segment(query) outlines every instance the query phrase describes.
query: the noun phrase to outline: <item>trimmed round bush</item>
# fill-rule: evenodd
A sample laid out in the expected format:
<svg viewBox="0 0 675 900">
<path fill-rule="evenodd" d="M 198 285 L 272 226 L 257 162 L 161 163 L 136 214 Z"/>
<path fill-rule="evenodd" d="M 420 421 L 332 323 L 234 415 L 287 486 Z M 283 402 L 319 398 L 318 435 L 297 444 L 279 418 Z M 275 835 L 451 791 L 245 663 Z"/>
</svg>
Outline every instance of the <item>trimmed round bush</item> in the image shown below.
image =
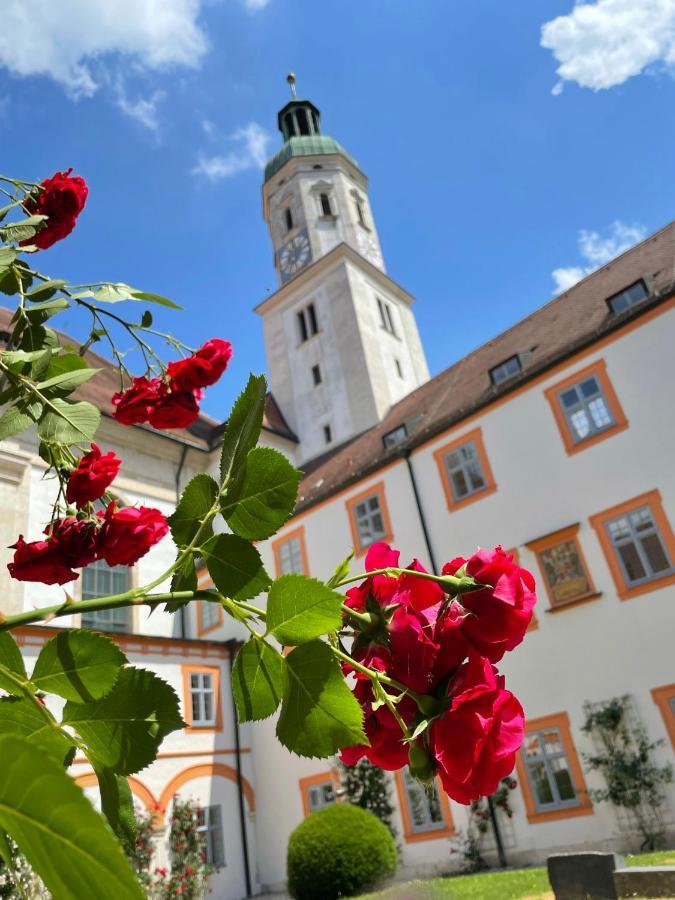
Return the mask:
<svg viewBox="0 0 675 900">
<path fill-rule="evenodd" d="M 295 900 L 331 900 L 344 896 L 352 896 L 374 886 L 378 881 L 395 872 L 398 859 L 396 844 L 389 830 L 376 816 L 364 809 L 348 803 L 339 803 L 327 807 L 308 816 L 292 833 L 289 841 L 287 859 L 289 892 Z"/>
</svg>

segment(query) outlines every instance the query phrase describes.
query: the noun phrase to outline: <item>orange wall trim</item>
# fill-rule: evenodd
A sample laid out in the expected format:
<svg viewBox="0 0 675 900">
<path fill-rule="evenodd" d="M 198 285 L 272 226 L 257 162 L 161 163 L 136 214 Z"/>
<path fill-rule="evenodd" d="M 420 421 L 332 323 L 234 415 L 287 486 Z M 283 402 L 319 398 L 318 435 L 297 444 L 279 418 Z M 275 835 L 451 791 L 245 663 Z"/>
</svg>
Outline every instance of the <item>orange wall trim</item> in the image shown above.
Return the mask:
<svg viewBox="0 0 675 900">
<path fill-rule="evenodd" d="M 306 547 L 305 532 L 304 525 L 300 526 L 284 534 L 272 542 L 274 557 L 276 574 L 278 578 L 283 574 L 281 566 L 280 553 L 281 546 L 291 540 L 298 539 L 300 544 L 303 572 L 304 576 L 309 576 L 310 572 Z"/>
<path fill-rule="evenodd" d="M 675 748 L 675 713 L 670 704 L 670 700 L 675 697 L 675 683 L 669 685 L 653 688 L 651 692 L 653 699 L 660 711 L 664 721 L 665 726 L 673 746 Z"/>
<path fill-rule="evenodd" d="M 638 328 L 648 324 L 656 318 L 669 312 L 675 307 L 675 295 L 668 300 L 609 334 L 530 379 L 472 413 L 425 440 L 411 450 L 412 456 L 424 451 L 427 446 L 455 433 L 471 423 L 479 420 L 490 412 L 513 400 L 522 394 L 534 389 L 558 373 L 563 372 L 582 360 L 619 340 Z M 335 501 L 346 494 L 368 478 L 380 476 L 391 468 L 406 465 L 401 460 L 395 459 L 385 464 L 357 481 L 339 489 L 334 493 L 297 513 L 289 522 L 295 523 L 325 505 Z"/>
<path fill-rule="evenodd" d="M 189 757 L 195 758 L 198 757 L 213 757 L 219 755 L 236 755 L 236 748 L 223 748 L 221 749 L 193 750 L 158 753 L 155 758 L 156 760 L 163 759 L 171 759 Z M 72 765 L 90 765 L 89 760 L 85 757 L 76 757 L 73 761 Z M 239 750 L 241 754 L 251 753 L 251 748 L 244 747 Z"/>
<path fill-rule="evenodd" d="M 550 405 L 568 455 L 575 454 L 595 444 L 628 428 L 628 422 L 607 373 L 606 361 L 601 359 L 578 371 L 545 390 L 545 395 Z M 593 375 L 599 383 L 614 421 L 613 425 L 586 439 L 575 442 L 573 436 L 559 400 L 560 393 L 567 388 L 585 379 Z"/>
<path fill-rule="evenodd" d="M 304 817 L 307 817 L 311 812 L 309 800 L 309 788 L 318 785 L 328 782 L 332 782 L 335 792 L 339 786 L 339 777 L 336 769 L 327 771 L 304 777 L 299 779 L 299 785 L 302 801 Z"/>
<path fill-rule="evenodd" d="M 562 609 L 577 604 L 583 600 L 597 599 L 601 596 L 596 590 L 578 538 L 579 524 L 577 523 L 529 542 L 525 545 L 536 555 L 543 582 L 548 595 L 550 610 Z M 580 564 L 588 585 L 589 590 L 568 600 L 556 600 L 553 591 L 546 574 L 545 568 L 540 555 L 544 551 L 560 544 L 570 542 L 574 543 Z"/>
<path fill-rule="evenodd" d="M 127 781 L 132 792 L 144 805 L 149 813 L 159 816 L 159 803 L 150 789 L 138 779 L 133 776 L 127 776 Z M 75 777 L 74 781 L 83 789 L 94 785 L 98 786 L 98 779 L 94 772 L 88 772 Z"/>
<path fill-rule="evenodd" d="M 187 724 L 185 732 L 213 733 L 223 731 L 221 700 L 221 670 L 219 666 L 204 666 L 187 664 L 181 666 L 183 684 L 184 718 Z M 213 676 L 214 701 L 216 717 L 216 722 L 215 726 L 192 725 L 192 710 L 190 678 L 191 674 L 209 674 Z"/>
<path fill-rule="evenodd" d="M 398 770 L 395 774 L 395 779 L 397 794 L 404 830 L 404 838 L 407 844 L 450 837 L 456 833 L 448 799 L 443 789 L 439 779 L 435 780 L 443 819 L 442 823 L 436 828 L 418 832 L 414 831 L 408 805 L 407 794 L 402 771 Z"/>
<path fill-rule="evenodd" d="M 671 562 L 675 565 L 675 537 L 663 508 L 661 494 L 655 489 L 589 517 L 590 523 L 595 530 L 615 584 L 618 596 L 622 601 L 636 596 L 654 591 L 668 585 L 675 583 L 675 574 L 668 574 L 653 579 L 642 584 L 632 586 L 627 583 L 614 546 L 606 530 L 606 523 L 611 520 L 642 506 L 649 506 Z"/>
<path fill-rule="evenodd" d="M 176 775 L 163 789 L 159 802 L 159 810 L 158 817 L 163 824 L 168 807 L 172 799 L 184 784 L 199 777 L 223 777 L 237 784 L 238 779 L 236 770 L 224 763 L 207 763 L 189 767 Z M 255 811 L 255 792 L 250 782 L 242 775 L 242 790 L 247 801 L 250 813 Z"/>
<path fill-rule="evenodd" d="M 565 711 L 525 721 L 525 734 L 549 728 L 558 728 L 562 739 L 572 781 L 580 801 L 578 806 L 548 811 L 537 811 L 535 802 L 528 778 L 522 750 L 516 755 L 516 765 L 520 784 L 525 804 L 528 823 L 539 823 L 592 814 L 593 810 L 580 763 L 571 735 L 568 715 Z"/>
<path fill-rule="evenodd" d="M 211 658 L 226 659 L 229 655 L 228 647 L 218 643 L 207 641 L 199 641 L 138 634 L 123 634 L 112 632 L 105 632 L 106 636 L 128 653 L 139 653 L 143 655 L 159 655 L 180 657 Z M 29 625 L 13 629 L 12 633 L 20 646 L 40 646 L 52 637 L 68 629 L 45 625 Z"/>
<path fill-rule="evenodd" d="M 393 536 L 390 517 L 386 500 L 384 482 L 380 481 L 370 486 L 366 489 L 351 497 L 345 503 L 350 525 L 353 545 L 356 557 L 363 556 L 371 545 L 361 546 L 356 523 L 355 506 L 366 498 L 377 495 L 385 529 L 385 535 L 379 540 L 392 544 Z"/>
</svg>

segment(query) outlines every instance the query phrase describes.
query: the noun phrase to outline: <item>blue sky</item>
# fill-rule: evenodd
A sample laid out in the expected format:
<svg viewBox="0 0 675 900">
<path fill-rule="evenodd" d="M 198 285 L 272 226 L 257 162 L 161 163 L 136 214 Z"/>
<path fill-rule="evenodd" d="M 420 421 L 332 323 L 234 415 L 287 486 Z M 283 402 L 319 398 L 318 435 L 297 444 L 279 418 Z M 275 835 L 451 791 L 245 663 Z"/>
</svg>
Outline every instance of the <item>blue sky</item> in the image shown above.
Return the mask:
<svg viewBox="0 0 675 900">
<path fill-rule="evenodd" d="M 321 107 L 323 130 L 341 141 L 370 177 L 371 199 L 389 272 L 418 298 L 416 313 L 433 374 L 550 299 L 555 291 L 673 217 L 672 147 L 675 143 L 673 63 L 675 59 L 675 0 L 599 0 L 574 6 L 573 0 L 521 0 L 516 5 L 492 0 L 322 0 L 96 0 L 32 0 L 29 22 L 23 0 L 5 0 L 0 38 L 0 171 L 35 180 L 71 165 L 86 178 L 92 193 L 73 236 L 39 256 L 41 270 L 80 282 L 110 278 L 168 295 L 186 307 L 183 314 L 156 310 L 156 322 L 194 346 L 215 335 L 233 340 L 236 355 L 229 373 L 208 394 L 203 408 L 220 419 L 250 370 L 265 370 L 261 325 L 251 308 L 275 287 L 271 246 L 260 211 L 261 162 L 281 145 L 274 116 L 289 95 L 284 76 L 290 68 L 298 74 L 299 91 Z M 83 334 L 84 321 L 70 313 L 60 318 L 62 327 Z"/>
</svg>

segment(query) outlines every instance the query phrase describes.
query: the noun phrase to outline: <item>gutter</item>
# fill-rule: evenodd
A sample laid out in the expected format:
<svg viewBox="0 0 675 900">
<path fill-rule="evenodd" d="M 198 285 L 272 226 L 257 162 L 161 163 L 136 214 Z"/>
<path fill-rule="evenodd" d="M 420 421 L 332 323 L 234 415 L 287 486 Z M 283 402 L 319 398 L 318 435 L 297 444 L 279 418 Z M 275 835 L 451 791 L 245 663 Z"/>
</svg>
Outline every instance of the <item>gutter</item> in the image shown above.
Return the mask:
<svg viewBox="0 0 675 900">
<path fill-rule="evenodd" d="M 405 461 L 407 466 L 416 507 L 422 530 L 425 544 L 433 574 L 439 574 L 439 570 L 435 558 L 432 546 L 429 532 L 418 488 L 414 471 L 410 457 L 412 452 L 408 447 L 400 451 L 401 456 Z"/>
<path fill-rule="evenodd" d="M 249 857 L 248 836 L 247 836 L 241 755 L 240 729 L 237 709 L 233 690 L 231 689 L 234 733 L 235 743 L 235 752 L 238 798 L 238 805 L 246 892 L 246 898 L 252 897 L 252 884 Z M 231 687 L 235 654 L 243 643 L 233 638 L 224 643 L 228 648 L 230 683 Z"/>
</svg>

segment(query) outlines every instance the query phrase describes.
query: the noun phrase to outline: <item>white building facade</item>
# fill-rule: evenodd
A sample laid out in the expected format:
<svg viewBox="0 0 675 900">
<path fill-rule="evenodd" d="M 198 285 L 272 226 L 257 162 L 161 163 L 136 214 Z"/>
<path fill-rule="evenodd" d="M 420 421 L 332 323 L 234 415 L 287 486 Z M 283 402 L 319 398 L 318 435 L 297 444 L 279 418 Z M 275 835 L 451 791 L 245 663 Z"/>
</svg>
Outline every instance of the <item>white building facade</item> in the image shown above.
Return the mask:
<svg viewBox="0 0 675 900">
<path fill-rule="evenodd" d="M 664 739 L 655 761 L 670 760 L 675 742 L 675 535 L 673 352 L 675 341 L 675 225 L 670 225 L 430 380 L 409 294 L 387 275 L 367 190 L 367 180 L 350 154 L 321 132 L 319 112 L 310 102 L 293 99 L 278 115 L 285 143 L 266 168 L 262 208 L 272 236 L 279 289 L 255 308 L 262 318 L 271 387 L 261 442 L 281 450 L 305 471 L 295 516 L 260 550 L 270 575 L 296 571 L 326 579 L 351 547 L 356 551 L 355 572 L 370 544 L 381 539 L 438 571 L 447 558 L 502 543 L 538 578 L 536 620 L 522 645 L 499 666 L 526 710 L 527 739 L 518 762 L 512 820 L 501 822 L 510 863 L 541 862 L 551 850 L 592 847 L 620 849 L 632 845 L 610 804 L 593 804 L 585 791 L 602 783 L 584 769 L 583 754 L 594 748 L 582 730 L 585 705 L 629 694 L 635 713 L 653 740 Z M 238 727 L 235 722 L 229 680 L 233 643 L 244 637 L 240 627 L 209 604 L 192 604 L 184 616 L 139 610 L 23 628 L 17 634 L 30 668 L 41 645 L 60 626 L 86 625 L 110 632 L 135 665 L 151 668 L 177 690 L 187 728 L 166 738 L 157 761 L 129 781 L 138 803 L 165 826 L 174 794 L 195 798 L 208 811 L 218 870 L 212 878 L 212 897 L 232 900 L 284 885 L 287 838 L 304 816 L 335 799 L 335 762 L 295 758 L 276 742 L 273 720 Z M 204 418 L 192 432 L 172 435 L 117 425 L 106 410 L 97 441 L 125 460 L 114 488 L 121 500 L 171 511 L 182 488 L 197 472 L 217 470 L 219 425 Z M 447 871 L 460 864 L 450 842 L 466 827 L 467 811 L 439 793 L 434 804 L 400 773 L 391 778 L 403 873 Z M 31 435 L 4 442 L 0 450 L 1 547 L 8 547 L 20 532 L 34 539 L 48 520 L 53 493 Z M 73 597 L 101 595 L 156 578 L 175 556 L 168 537 L 129 571 L 110 570 L 99 562 L 76 583 Z M 3 613 L 54 603 L 56 589 L 15 583 L 3 575 Z M 94 775 L 77 759 L 72 774 L 92 793 Z M 665 796 L 664 824 L 673 836 L 675 790 Z"/>
</svg>

